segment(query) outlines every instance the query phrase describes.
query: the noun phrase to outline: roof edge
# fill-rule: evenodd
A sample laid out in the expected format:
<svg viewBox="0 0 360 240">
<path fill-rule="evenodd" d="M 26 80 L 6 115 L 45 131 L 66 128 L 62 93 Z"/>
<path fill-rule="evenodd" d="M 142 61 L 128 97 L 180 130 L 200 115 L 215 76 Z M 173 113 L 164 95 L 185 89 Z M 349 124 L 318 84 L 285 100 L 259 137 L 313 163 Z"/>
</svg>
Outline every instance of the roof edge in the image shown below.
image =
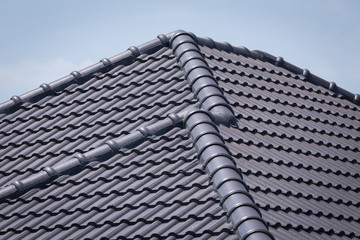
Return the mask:
<svg viewBox="0 0 360 240">
<path fill-rule="evenodd" d="M 127 50 L 110 58 L 102 58 L 99 62 L 79 71 L 73 71 L 68 75 L 50 83 L 43 83 L 39 87 L 19 96 L 12 96 L 9 101 L 0 103 L 0 114 L 16 110 L 25 102 L 35 102 L 51 94 L 55 91 L 65 88 L 70 85 L 75 84 L 80 84 L 87 81 L 93 74 L 100 72 L 107 71 L 121 64 L 131 64 L 140 54 L 150 54 L 155 52 L 162 47 L 170 47 L 170 41 L 177 33 L 184 33 L 190 36 L 197 43 L 203 46 L 214 47 L 224 51 L 230 52 L 255 59 L 259 59 L 263 61 L 267 61 L 275 65 L 280 66 L 296 74 L 303 75 L 305 79 L 315 84 L 326 88 L 335 93 L 340 94 L 346 99 L 360 106 L 360 95 L 352 93 L 336 85 L 336 83 L 325 80 L 309 72 L 309 70 L 298 67 L 286 61 L 281 57 L 276 57 L 266 52 L 258 50 L 250 50 L 242 46 L 236 47 L 226 42 L 219 42 L 207 37 L 206 38 L 198 37 L 194 34 L 190 32 L 186 32 L 182 30 L 178 30 L 165 35 L 163 34 L 158 35 L 156 39 L 152 40 L 137 47 L 131 47 Z"/>
<path fill-rule="evenodd" d="M 85 166 L 87 164 L 93 161 L 101 161 L 109 158 L 115 155 L 120 150 L 124 150 L 134 148 L 149 138 L 160 135 L 172 129 L 182 123 L 184 118 L 184 114 L 171 113 L 164 119 L 150 125 L 141 127 L 129 134 L 116 139 L 109 140 L 100 146 L 88 151 L 84 153 L 77 153 L 72 157 L 67 159 L 52 166 L 47 166 L 43 168 L 38 172 L 20 180 L 18 180 L 0 188 L 0 201 L 32 189 L 32 188 L 53 180 L 62 175 L 63 175 L 76 168 Z"/>
<path fill-rule="evenodd" d="M 27 102 L 36 102 L 56 91 L 63 89 L 73 84 L 81 84 L 89 80 L 92 75 L 99 72 L 105 72 L 121 64 L 127 65 L 132 63 L 140 54 L 151 54 L 163 47 L 169 47 L 169 37 L 161 33 L 157 38 L 136 47 L 132 46 L 122 53 L 109 58 L 102 58 L 99 62 L 79 71 L 73 71 L 68 75 L 50 83 L 43 83 L 39 87 L 19 96 L 14 96 L 10 98 L 10 100 L 0 104 L 0 114 L 17 110 L 19 106 Z"/>
<path fill-rule="evenodd" d="M 233 46 L 227 42 L 218 42 L 208 37 L 204 38 L 195 36 L 194 34 L 190 33 L 194 38 L 200 45 L 219 49 L 227 52 L 231 52 L 242 56 L 269 62 L 277 66 L 282 67 L 291 72 L 302 75 L 305 79 L 314 84 L 319 85 L 337 94 L 344 96 L 344 98 L 360 106 L 360 95 L 352 93 L 338 86 L 337 86 L 335 82 L 330 82 L 316 75 L 311 73 L 308 69 L 303 69 L 290 63 L 286 61 L 281 57 L 276 57 L 266 52 L 258 50 L 250 50 L 243 46 L 237 47 Z"/>
</svg>

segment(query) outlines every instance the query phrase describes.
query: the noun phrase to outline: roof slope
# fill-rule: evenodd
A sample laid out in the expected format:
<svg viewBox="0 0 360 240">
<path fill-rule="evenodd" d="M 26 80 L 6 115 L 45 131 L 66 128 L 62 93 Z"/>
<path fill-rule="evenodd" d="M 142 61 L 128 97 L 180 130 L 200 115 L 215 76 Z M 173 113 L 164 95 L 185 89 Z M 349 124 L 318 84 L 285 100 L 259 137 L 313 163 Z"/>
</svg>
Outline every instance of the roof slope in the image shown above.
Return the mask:
<svg viewBox="0 0 360 240">
<path fill-rule="evenodd" d="M 199 38 L 191 33 L 178 31 L 167 35 L 159 35 L 157 39 L 108 59 L 102 59 L 99 63 L 23 95 L 0 105 L 0 187 L 0 220 L 2 238 L 140 238 L 188 238 L 297 239 L 348 239 L 360 237 L 359 150 L 360 130 L 359 97 L 301 69 L 261 51 L 250 51 L 243 47 L 238 48 L 206 38 Z"/>
<path fill-rule="evenodd" d="M 307 81 L 302 75 L 293 73 L 283 68 L 266 64 L 259 60 L 254 60 L 204 46 L 201 49 L 219 84 L 233 109 L 238 120 L 238 128 L 220 127 L 220 131 L 243 174 L 245 182 L 249 185 L 250 192 L 262 211 L 264 219 L 268 221 L 271 231 L 276 238 L 293 239 L 295 230 L 301 239 L 317 238 L 342 237 L 348 238 L 359 236 L 359 190 L 359 164 L 360 116 L 358 106 L 346 100 L 339 98 L 337 94 Z"/>
<path fill-rule="evenodd" d="M 83 153 L 110 139 L 119 137 L 134 130 L 143 124 L 150 124 L 164 118 L 171 112 L 180 112 L 196 101 L 182 74 L 174 56 L 169 48 L 163 48 L 152 54 L 144 54 L 135 59 L 130 61 L 119 62 L 115 67 L 91 74 L 88 80 L 82 79 L 77 84 L 74 78 L 71 85 L 64 84 L 45 97 L 35 102 L 26 102 L 13 112 L 3 114 L 3 119 L 0 124 L 1 132 L 1 148 L 0 152 L 4 160 L 4 175 L 1 179 L 1 185 L 7 183 L 10 179 L 17 180 L 38 171 L 45 166 L 52 165 L 78 152 Z M 17 164 L 9 164 L 17 160 Z"/>
</svg>

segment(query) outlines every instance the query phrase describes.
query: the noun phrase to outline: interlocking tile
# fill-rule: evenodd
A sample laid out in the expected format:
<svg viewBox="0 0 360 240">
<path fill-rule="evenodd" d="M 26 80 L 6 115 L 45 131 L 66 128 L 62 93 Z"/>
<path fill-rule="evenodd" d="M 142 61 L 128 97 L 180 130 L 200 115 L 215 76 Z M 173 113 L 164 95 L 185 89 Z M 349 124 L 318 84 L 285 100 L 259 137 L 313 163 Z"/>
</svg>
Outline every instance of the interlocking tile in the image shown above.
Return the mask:
<svg viewBox="0 0 360 240">
<path fill-rule="evenodd" d="M 240 168 L 254 198 L 275 237 L 282 239 L 307 239 L 321 237 L 325 239 L 336 237 L 352 238 L 359 235 L 360 224 L 359 179 L 360 168 L 359 161 L 360 120 L 359 107 L 328 90 L 303 79 L 301 75 L 290 72 L 286 69 L 238 55 L 204 46 L 201 48 L 207 61 L 238 119 L 238 128 L 220 127 L 220 131 Z"/>
<path fill-rule="evenodd" d="M 243 47 L 236 47 L 182 31 L 176 31 L 137 47 L 131 47 L 125 52 L 53 82 L 0 104 L 0 213 L 0 239 L 92 239 L 96 238 L 135 239 L 353 239 L 360 237 L 359 153 L 360 130 L 359 97 L 283 60 L 261 51 L 250 51 Z"/>
<path fill-rule="evenodd" d="M 39 189 L 34 189 L 15 199 L 9 199 L 2 203 L 1 222 L 1 233 L 4 238 L 73 238 L 91 236 L 106 236 L 110 238 L 123 237 L 134 238 L 138 235 L 145 237 L 149 237 L 157 234 L 163 236 L 183 236 L 202 233 L 206 231 L 214 235 L 232 232 L 226 220 L 226 215 L 219 204 L 219 200 L 207 179 L 206 173 L 202 169 L 198 163 L 197 155 L 185 130 L 175 129 L 165 135 L 143 143 L 136 148 L 125 152 L 120 152 L 110 159 L 100 162 L 93 162 L 80 171 L 76 171 L 69 175 L 65 175 Z M 188 228 L 189 224 L 194 227 L 191 233 Z M 154 153 L 149 157 L 149 152 Z"/>
<path fill-rule="evenodd" d="M 10 181 L 28 176 L 46 166 L 51 165 L 77 152 L 84 152 L 111 138 L 118 137 L 135 129 L 142 124 L 152 123 L 159 119 L 163 119 L 169 112 L 179 112 L 194 102 L 194 97 L 186 83 L 169 49 L 164 49 L 149 56 L 143 57 L 128 66 L 119 66 L 108 73 L 97 75 L 82 85 L 74 85 L 34 103 L 26 103 L 13 113 L 5 115 L 0 122 L 1 181 L 2 185 Z M 123 72 L 124 67 L 128 70 Z"/>
</svg>

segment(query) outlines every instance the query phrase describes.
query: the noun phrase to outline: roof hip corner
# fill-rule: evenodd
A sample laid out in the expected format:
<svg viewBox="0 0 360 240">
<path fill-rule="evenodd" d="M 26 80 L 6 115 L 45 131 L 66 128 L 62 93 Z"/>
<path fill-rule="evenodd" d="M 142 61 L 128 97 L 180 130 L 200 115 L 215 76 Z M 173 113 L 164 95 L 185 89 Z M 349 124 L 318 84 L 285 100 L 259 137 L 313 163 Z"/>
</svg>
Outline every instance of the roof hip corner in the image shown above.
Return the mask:
<svg viewBox="0 0 360 240">
<path fill-rule="evenodd" d="M 170 40 L 170 45 L 175 55 L 194 94 L 195 94 L 199 101 L 200 107 L 210 112 L 216 116 L 215 120 L 219 123 L 227 125 L 236 125 L 236 119 L 232 109 L 214 77 L 212 71 L 208 65 L 203 55 L 197 42 L 197 38 L 194 34 L 180 30 L 173 33 Z"/>
<path fill-rule="evenodd" d="M 250 193 L 246 184 L 243 180 L 241 173 L 231 155 L 229 150 L 226 146 L 223 139 L 218 130 L 214 122 L 214 117 L 210 112 L 195 108 L 188 110 L 184 119 L 184 124 L 192 138 L 202 166 L 206 171 L 209 177 L 209 181 L 213 183 L 214 188 L 220 198 L 220 204 L 226 212 L 228 220 L 232 223 L 234 231 L 240 239 L 254 239 L 275 240 L 269 230 L 267 224 L 263 218 Z"/>
</svg>

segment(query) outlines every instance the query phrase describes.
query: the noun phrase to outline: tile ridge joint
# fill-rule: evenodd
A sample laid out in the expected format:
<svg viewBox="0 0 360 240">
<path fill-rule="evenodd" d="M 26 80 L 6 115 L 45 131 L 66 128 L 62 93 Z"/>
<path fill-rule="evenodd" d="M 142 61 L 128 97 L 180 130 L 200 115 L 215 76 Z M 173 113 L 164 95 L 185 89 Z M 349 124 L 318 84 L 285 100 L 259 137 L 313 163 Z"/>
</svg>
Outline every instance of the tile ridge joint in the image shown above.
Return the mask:
<svg viewBox="0 0 360 240">
<path fill-rule="evenodd" d="M 201 51 L 197 42 L 197 37 L 192 33 L 187 32 L 180 30 L 170 34 L 170 45 L 184 73 L 185 77 L 189 84 L 194 94 L 198 99 L 200 107 L 211 112 L 214 116 L 217 123 L 229 126 L 238 124 L 232 108 L 228 102 L 222 90 L 215 79 L 212 71 L 208 65 Z"/>
<path fill-rule="evenodd" d="M 136 130 L 128 134 L 115 139 L 108 140 L 103 144 L 93 149 L 83 153 L 77 153 L 61 162 L 57 163 L 52 166 L 47 166 L 43 168 L 38 172 L 34 173 L 27 177 L 13 182 L 0 188 L 0 202 L 9 197 L 15 197 L 35 187 L 52 181 L 58 177 L 67 173 L 73 169 L 84 166 L 93 161 L 103 161 L 115 155 L 119 151 L 134 148 L 149 138 L 161 135 L 169 131 L 175 127 L 182 126 L 185 113 L 170 113 L 166 118 L 149 125 L 140 127 Z"/>
<path fill-rule="evenodd" d="M 185 126 L 194 142 L 202 168 L 207 172 L 209 179 L 220 198 L 220 204 L 227 214 L 227 218 L 232 225 L 235 232 L 240 239 L 247 239 L 251 234 L 251 239 L 275 240 L 269 230 L 266 222 L 262 217 L 260 210 L 255 204 L 247 186 L 242 177 L 241 172 L 233 159 L 230 151 L 227 147 L 214 121 L 212 112 L 193 107 L 187 110 L 183 121 Z"/>
</svg>

